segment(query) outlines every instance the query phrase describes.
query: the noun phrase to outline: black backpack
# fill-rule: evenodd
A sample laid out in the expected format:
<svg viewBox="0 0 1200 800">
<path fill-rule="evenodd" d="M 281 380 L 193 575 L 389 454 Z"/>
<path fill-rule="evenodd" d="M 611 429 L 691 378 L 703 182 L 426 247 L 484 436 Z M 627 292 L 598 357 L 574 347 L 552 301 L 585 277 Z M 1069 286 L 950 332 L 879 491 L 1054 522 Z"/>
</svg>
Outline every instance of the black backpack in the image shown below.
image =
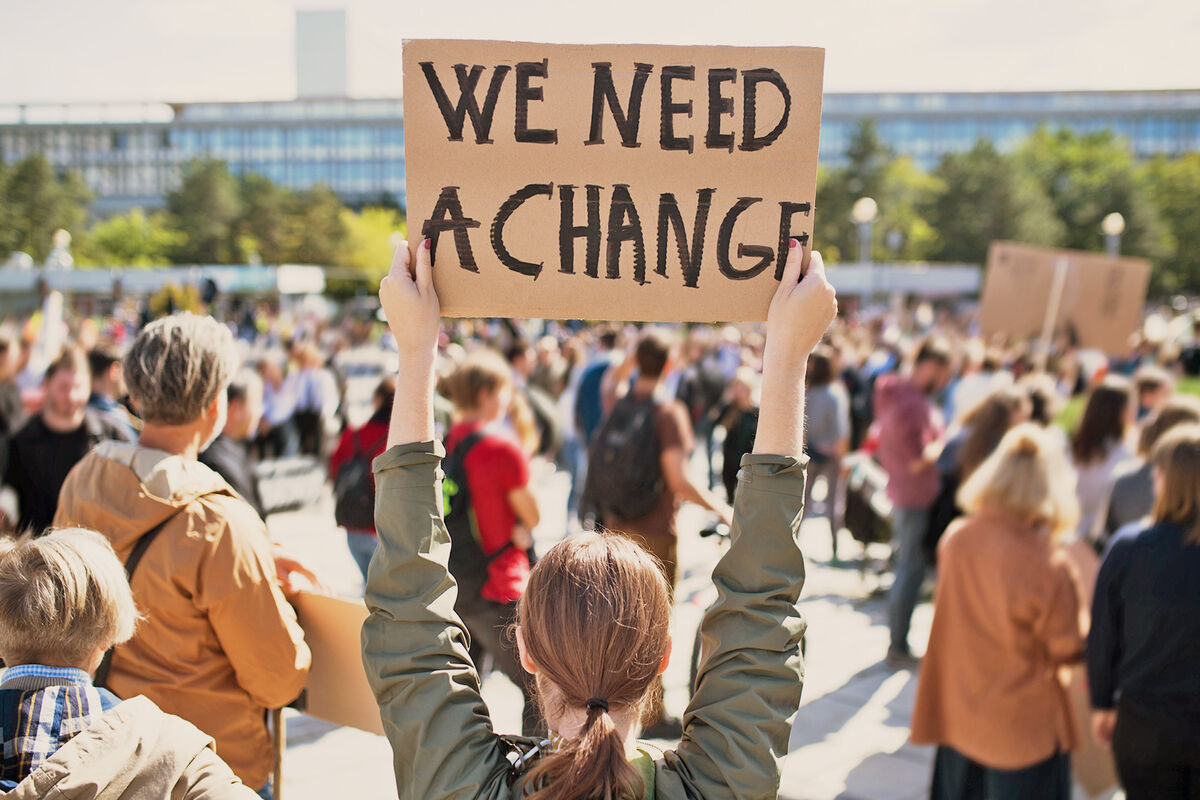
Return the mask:
<svg viewBox="0 0 1200 800">
<path fill-rule="evenodd" d="M 497 557 L 514 546 L 511 541 L 490 555 L 484 553 L 471 500 L 465 462 L 467 455 L 484 435 L 482 431 L 476 431 L 460 442 L 443 462 L 443 513 L 452 546 L 447 568 L 458 584 L 458 607 L 477 601 L 488 578 L 488 568 Z"/>
<path fill-rule="evenodd" d="M 656 430 L 656 416 L 659 406 L 652 397 L 642 400 L 627 396 L 619 401 L 597 430 L 589 451 L 585 496 L 587 506 L 598 514 L 601 522 L 612 520 L 632 521 L 645 516 L 654 509 L 665 489 L 660 460 L 661 449 Z"/>
<path fill-rule="evenodd" d="M 374 528 L 375 495 L 371 481 L 371 458 L 361 447 L 360 432 L 351 435 L 354 449 L 352 456 L 340 466 L 334 480 L 335 520 L 338 525 L 351 529 L 370 530 Z"/>
</svg>

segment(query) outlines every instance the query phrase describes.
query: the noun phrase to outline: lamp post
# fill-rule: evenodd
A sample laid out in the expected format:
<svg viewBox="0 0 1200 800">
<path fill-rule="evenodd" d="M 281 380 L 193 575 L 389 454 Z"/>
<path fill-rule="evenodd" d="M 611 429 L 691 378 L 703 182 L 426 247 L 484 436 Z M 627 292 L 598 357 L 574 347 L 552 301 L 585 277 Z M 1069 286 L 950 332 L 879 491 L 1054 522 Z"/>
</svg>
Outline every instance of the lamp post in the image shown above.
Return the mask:
<svg viewBox="0 0 1200 800">
<path fill-rule="evenodd" d="M 868 265 L 872 263 L 871 253 L 872 233 L 873 225 L 877 215 L 878 208 L 875 200 L 869 197 L 864 197 L 857 200 L 852 207 L 851 220 L 857 225 L 859 240 L 859 262 Z"/>
<path fill-rule="evenodd" d="M 1108 255 L 1112 257 L 1119 255 L 1121 237 L 1125 229 L 1125 218 L 1118 212 L 1112 212 L 1105 216 L 1101 223 L 1101 230 L 1105 237 L 1106 249 Z"/>
</svg>

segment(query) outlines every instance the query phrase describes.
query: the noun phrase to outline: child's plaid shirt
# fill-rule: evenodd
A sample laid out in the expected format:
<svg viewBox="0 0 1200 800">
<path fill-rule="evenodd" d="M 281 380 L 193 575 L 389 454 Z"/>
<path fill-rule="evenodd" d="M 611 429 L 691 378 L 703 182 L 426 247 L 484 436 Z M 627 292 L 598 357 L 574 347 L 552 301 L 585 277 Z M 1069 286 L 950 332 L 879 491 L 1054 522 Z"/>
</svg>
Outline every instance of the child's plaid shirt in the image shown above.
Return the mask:
<svg viewBox="0 0 1200 800">
<path fill-rule="evenodd" d="M 89 675 L 82 670 L 38 665 L 21 665 L 5 670 L 0 685 L 0 790 L 10 790 L 31 773 L 71 738 L 86 729 L 105 712 L 120 703 L 120 699 L 107 690 L 93 686 Z"/>
</svg>

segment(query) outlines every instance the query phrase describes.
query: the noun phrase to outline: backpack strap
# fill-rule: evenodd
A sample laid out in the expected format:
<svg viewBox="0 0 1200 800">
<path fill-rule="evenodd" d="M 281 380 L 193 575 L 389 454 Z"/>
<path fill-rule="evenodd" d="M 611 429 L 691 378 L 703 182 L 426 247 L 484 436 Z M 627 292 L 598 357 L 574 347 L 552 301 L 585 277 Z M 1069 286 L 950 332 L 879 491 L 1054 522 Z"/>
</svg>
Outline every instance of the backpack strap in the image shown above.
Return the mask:
<svg viewBox="0 0 1200 800">
<path fill-rule="evenodd" d="M 447 458 L 447 460 L 453 459 L 463 467 L 464 479 L 466 476 L 465 461 L 466 457 L 476 444 L 485 437 L 485 432 L 480 429 L 473 432 L 459 442 Z M 489 565 L 510 548 L 516 547 L 511 540 L 491 554 L 484 553 L 486 560 L 485 564 Z M 482 542 L 479 547 L 482 549 Z"/>
<path fill-rule="evenodd" d="M 133 576 L 146 551 L 164 528 L 184 510 L 186 506 L 177 510 L 145 533 L 139 537 L 124 565 L 128 581 L 132 582 Z M 107 680 L 115 645 L 106 651 L 96 672 L 92 684 L 98 688 L 106 688 Z"/>
<path fill-rule="evenodd" d="M 483 430 L 479 429 L 470 434 L 457 444 L 453 451 L 449 454 L 448 459 L 452 459 L 465 463 L 465 458 L 478 442 L 484 438 L 485 434 Z"/>
</svg>

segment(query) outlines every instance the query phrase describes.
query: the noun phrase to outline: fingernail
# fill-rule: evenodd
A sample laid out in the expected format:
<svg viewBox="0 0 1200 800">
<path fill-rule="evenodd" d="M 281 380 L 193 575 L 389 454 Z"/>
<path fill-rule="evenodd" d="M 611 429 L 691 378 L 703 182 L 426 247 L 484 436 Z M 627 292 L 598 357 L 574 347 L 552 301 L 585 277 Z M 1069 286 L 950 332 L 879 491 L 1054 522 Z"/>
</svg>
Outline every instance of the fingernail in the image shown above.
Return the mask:
<svg viewBox="0 0 1200 800">
<path fill-rule="evenodd" d="M 789 248 L 794 249 L 799 246 L 799 239 L 793 236 L 790 240 Z"/>
<path fill-rule="evenodd" d="M 422 245 L 424 249 L 429 250 L 431 249 L 431 239 L 426 237 L 423 241 Z"/>
</svg>

